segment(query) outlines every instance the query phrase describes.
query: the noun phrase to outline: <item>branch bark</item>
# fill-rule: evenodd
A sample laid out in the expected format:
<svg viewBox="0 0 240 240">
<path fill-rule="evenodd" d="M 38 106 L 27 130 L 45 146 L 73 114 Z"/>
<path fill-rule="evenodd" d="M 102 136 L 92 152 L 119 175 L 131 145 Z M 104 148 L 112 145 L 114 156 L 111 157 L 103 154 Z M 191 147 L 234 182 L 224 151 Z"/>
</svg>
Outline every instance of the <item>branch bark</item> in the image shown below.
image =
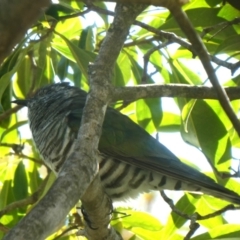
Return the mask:
<svg viewBox="0 0 240 240">
<path fill-rule="evenodd" d="M 125 87 L 121 87 L 115 88 L 112 97 L 111 101 L 114 102 L 118 100 L 133 101 L 144 98 L 170 97 L 179 97 L 197 99 L 213 99 L 218 100 L 218 95 L 213 87 L 203 86 L 195 86 L 184 84 L 147 84 L 145 85 L 131 86 Z M 236 100 L 240 98 L 240 87 L 224 87 L 225 90 L 230 100 Z"/>
<path fill-rule="evenodd" d="M 10 0 L 12 1 L 4 0 L 0 0 L 0 65 L 5 58 L 11 51 L 16 44 L 21 40 L 28 29 L 38 18 L 43 12 L 51 4 L 51 0 L 40 0 L 42 1 L 34 0 L 22 0 L 21 2 L 17 0 Z"/>
<path fill-rule="evenodd" d="M 115 102 L 119 100 L 131 101 L 135 101 L 139 99 L 165 97 L 179 97 L 195 99 L 209 99 L 218 100 L 217 94 L 214 88 L 209 86 L 195 86 L 184 84 L 145 84 L 147 85 L 142 84 L 137 86 L 119 87 L 114 89 L 112 93 L 111 102 Z M 226 87 L 224 88 L 230 100 L 235 100 L 240 99 L 240 87 Z M 15 107 L 7 111 L 0 115 L 0 121 L 11 115 L 11 114 L 16 112 L 16 107 Z"/>
<path fill-rule="evenodd" d="M 180 27 L 187 37 L 192 44 L 198 56 L 201 61 L 210 81 L 215 89 L 218 96 L 219 101 L 223 109 L 232 123 L 235 129 L 240 137 L 240 123 L 231 105 L 227 95 L 223 88 L 220 84 L 214 70 L 212 65 L 206 48 L 201 39 L 197 34 L 187 16 L 185 12 L 181 8 L 182 0 L 163 0 L 163 6 L 169 9 L 172 14 Z"/>
<path fill-rule="evenodd" d="M 97 58 L 94 64 L 89 66 L 89 70 L 90 92 L 87 99 L 85 107 L 86 114 L 83 115 L 82 124 L 89 124 L 89 119 L 94 122 L 90 129 L 95 129 L 95 137 L 89 138 L 85 145 L 93 149 L 97 150 L 102 125 L 107 105 L 110 101 L 113 90 L 113 86 L 111 84 L 112 76 L 115 62 L 122 48 L 128 34 L 130 27 L 139 13 L 140 14 L 146 7 L 146 5 L 136 4 L 138 5 L 129 4 L 127 5 L 117 4 L 115 12 L 114 20 L 102 44 Z M 102 198 L 101 207 L 98 200 L 100 195 L 96 195 L 96 198 L 89 197 L 96 192 L 93 188 L 90 194 L 89 189 L 81 200 L 88 216 L 89 220 L 94 223 L 94 227 L 98 227 L 99 231 L 94 230 L 87 225 L 85 229 L 86 236 L 90 239 L 120 239 L 118 235 L 112 236 L 111 227 L 108 234 L 103 233 L 104 238 L 100 238 L 100 233 L 105 229 L 107 224 L 109 224 L 109 214 L 111 209 L 106 207 L 109 206 L 109 201 L 106 196 Z M 81 127 L 79 134 L 87 136 L 87 126 L 83 132 Z M 105 209 L 105 214 L 99 214 L 99 210 Z M 103 216 L 108 216 L 108 222 L 106 217 L 103 222 Z"/>
<path fill-rule="evenodd" d="M 126 5 L 118 4 L 116 10 L 114 21 L 102 45 L 97 59 L 94 64 L 90 66 L 89 70 L 90 84 L 90 93 L 88 96 L 80 130 L 75 145 L 75 151 L 65 163 L 56 181 L 51 189 L 48 193 L 40 202 L 21 222 L 6 235 L 4 239 L 44 239 L 61 225 L 66 215 L 81 197 L 84 208 L 91 222 L 91 226 L 98 230 L 94 230 L 87 226 L 84 235 L 91 239 L 121 239 L 109 225 L 111 206 L 108 197 L 104 193 L 97 173 L 98 169 L 98 152 L 97 152 L 99 137 L 101 133 L 101 128 L 106 108 L 109 101 L 113 99 L 118 99 L 123 96 L 119 89 L 114 90 L 111 84 L 112 72 L 114 64 L 126 38 L 130 27 L 136 17 L 146 6 L 140 4 L 141 2 L 156 5 L 161 5 L 162 0 L 154 0 L 120 1 L 118 2 L 126 2 Z M 27 29 L 41 12 L 43 7 L 51 3 L 48 0 L 42 1 L 40 3 L 24 0 L 26 4 L 21 3 L 24 7 L 15 8 L 17 3 L 15 0 L 9 3 L 5 0 L 0 0 L 0 33 L 2 37 L 0 39 L 0 63 L 12 48 L 23 36 Z M 151 86 L 140 86 L 138 90 L 138 98 L 146 96 L 146 89 Z M 19 13 L 31 12 L 31 14 L 22 17 L 19 28 L 19 19 L 14 19 L 15 15 L 19 17 Z M 7 32 L 3 25 L 6 21 L 10 32 Z M 8 19 L 16 24 L 11 25 L 7 23 Z M 135 90 L 138 88 L 129 88 L 129 91 Z M 134 1 L 136 5 L 129 3 Z M 7 15 L 10 11 L 12 16 Z M 6 11 L 6 6 L 10 10 Z M 139 89 L 142 90 L 141 95 Z M 127 95 L 127 91 L 123 94 Z"/>
<path fill-rule="evenodd" d="M 82 119 L 82 123 L 77 138 L 75 142 L 74 151 L 69 158 L 65 162 L 61 171 L 57 179 L 47 194 L 31 212 L 14 228 L 4 237 L 5 240 L 16 239 L 20 240 L 25 239 L 33 240 L 44 239 L 59 227 L 70 210 L 77 202 L 81 198 L 87 216 L 95 230 L 87 225 L 84 233 L 87 238 L 96 240 L 107 239 L 122 239 L 109 225 L 111 210 L 108 197 L 104 193 L 97 173 L 98 169 L 98 164 L 97 157 L 99 157 L 97 151 L 101 128 L 106 108 L 110 98 L 112 87 L 111 83 L 113 68 L 116 60 L 127 36 L 131 25 L 137 16 L 147 5 L 135 5 L 129 4 L 125 6 L 121 4 L 117 4 L 116 11 L 116 15 L 112 24 L 102 45 L 98 56 L 94 64 L 90 66 L 89 70 L 90 82 L 90 92 L 87 98 Z"/>
</svg>

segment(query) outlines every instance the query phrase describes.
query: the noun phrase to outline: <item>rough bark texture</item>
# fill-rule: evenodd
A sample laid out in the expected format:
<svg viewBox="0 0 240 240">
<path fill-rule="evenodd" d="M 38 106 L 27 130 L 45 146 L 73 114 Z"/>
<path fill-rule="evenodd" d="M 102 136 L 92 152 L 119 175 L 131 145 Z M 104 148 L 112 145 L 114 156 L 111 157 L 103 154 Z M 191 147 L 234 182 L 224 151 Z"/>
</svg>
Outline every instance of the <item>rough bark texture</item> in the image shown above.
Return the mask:
<svg viewBox="0 0 240 240">
<path fill-rule="evenodd" d="M 140 5 L 126 5 L 118 4 L 116 8 L 116 15 L 113 23 L 107 34 L 95 63 L 91 66 L 89 71 L 90 79 L 90 93 L 87 99 L 81 125 L 75 145 L 75 150 L 71 156 L 66 161 L 57 179 L 47 194 L 31 212 L 14 228 L 6 235 L 4 239 L 18 239 L 39 240 L 44 239 L 58 228 L 70 210 L 77 202 L 80 197 L 83 201 L 83 206 L 92 226 L 97 229 L 94 230 L 87 225 L 84 234 L 89 239 L 95 239 L 99 240 L 104 239 L 122 239 L 109 225 L 111 206 L 109 199 L 104 193 L 97 173 L 98 167 L 98 163 L 97 159 L 98 155 L 97 151 L 101 128 L 106 108 L 109 101 L 112 88 L 111 83 L 113 67 L 121 49 L 127 36 L 131 25 L 137 16 L 146 6 Z"/>
<path fill-rule="evenodd" d="M 21 40 L 28 29 L 38 18 L 43 12 L 47 8 L 48 8 L 51 2 L 50 0 L 39 0 L 41 1 L 33 0 L 24 0 L 20 1 L 16 0 L 0 0 L 0 64 L 11 51 L 14 46 Z"/>
<path fill-rule="evenodd" d="M 101 128 L 107 104 L 110 101 L 113 88 L 111 84 L 114 65 L 129 32 L 129 30 L 137 15 L 143 11 L 146 5 L 137 4 L 137 5 L 130 4 L 126 5 L 121 4 L 117 4 L 115 14 L 114 20 L 103 42 L 98 56 L 94 64 L 89 67 L 90 94 L 88 96 L 85 107 L 85 113 L 82 120 L 82 126 L 89 124 L 89 119 L 91 119 L 92 124 L 90 128 L 95 131 L 95 135 L 91 138 L 87 138 L 87 142 L 83 143 L 90 149 L 97 149 L 98 147 L 99 137 L 101 132 Z M 110 219 L 110 212 L 111 210 L 107 196 L 100 195 L 95 193 L 95 188 L 90 188 L 94 191 L 87 190 L 87 192 L 82 199 L 83 206 L 87 214 L 90 221 L 98 230 L 94 230 L 87 225 L 85 229 L 85 235 L 90 239 L 98 240 L 103 239 L 120 239 L 120 235 L 113 234 L 112 229 L 108 227 Z M 80 128 L 79 136 L 87 136 L 87 128 Z M 95 198 L 91 197 L 96 194 Z"/>
<path fill-rule="evenodd" d="M 118 100 L 133 101 L 144 98 L 149 98 L 170 97 L 179 97 L 197 99 L 213 99 L 218 100 L 218 95 L 213 87 L 205 86 L 195 86 L 184 84 L 150 84 L 144 85 L 123 87 L 115 88 L 114 92 L 112 95 L 112 103 Z M 240 87 L 224 87 L 225 90 L 230 100 L 234 100 L 239 99 L 240 93 Z"/>
</svg>

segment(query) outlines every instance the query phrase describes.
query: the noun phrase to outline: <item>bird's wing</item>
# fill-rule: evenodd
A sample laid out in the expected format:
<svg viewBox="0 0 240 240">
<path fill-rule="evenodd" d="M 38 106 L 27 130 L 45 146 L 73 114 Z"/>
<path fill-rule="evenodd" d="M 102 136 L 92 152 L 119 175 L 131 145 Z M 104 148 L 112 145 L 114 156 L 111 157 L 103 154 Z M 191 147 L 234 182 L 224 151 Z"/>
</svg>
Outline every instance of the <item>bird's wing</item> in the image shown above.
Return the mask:
<svg viewBox="0 0 240 240">
<path fill-rule="evenodd" d="M 207 182 L 214 182 L 212 179 L 180 161 L 174 154 L 163 145 L 130 119 L 124 115 L 112 109 L 109 109 L 106 114 L 105 120 L 103 126 L 99 147 L 100 152 L 108 154 L 118 159 L 141 168 L 157 172 L 185 181 L 195 180 L 197 178 Z"/>
<path fill-rule="evenodd" d="M 229 194 L 234 196 L 234 202 L 240 203 L 240 197 L 232 191 L 225 188 L 217 184 L 214 180 L 191 167 L 181 162 L 175 155 L 139 126 L 126 116 L 113 109 L 108 108 L 103 125 L 102 134 L 99 145 L 100 152 L 104 153 L 116 159 L 143 169 L 147 169 L 151 171 L 157 172 L 184 182 L 189 182 L 213 191 Z M 69 123 L 72 128 L 78 129 L 79 127 L 82 110 L 76 109 L 69 114 L 70 119 Z"/>
</svg>

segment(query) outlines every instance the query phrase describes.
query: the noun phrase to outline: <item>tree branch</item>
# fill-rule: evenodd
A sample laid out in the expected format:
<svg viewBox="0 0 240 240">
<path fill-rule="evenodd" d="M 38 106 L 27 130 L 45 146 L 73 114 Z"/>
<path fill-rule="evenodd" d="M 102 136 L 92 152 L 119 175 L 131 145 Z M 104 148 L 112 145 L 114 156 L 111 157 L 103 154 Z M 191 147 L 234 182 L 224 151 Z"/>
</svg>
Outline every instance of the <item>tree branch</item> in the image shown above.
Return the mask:
<svg viewBox="0 0 240 240">
<path fill-rule="evenodd" d="M 127 36 L 131 25 L 137 16 L 146 6 L 138 4 L 134 5 L 129 4 L 125 6 L 117 4 L 116 11 L 116 15 L 112 24 L 102 45 L 98 56 L 94 64 L 90 66 L 89 70 L 90 80 L 90 92 L 87 98 L 82 119 L 82 123 L 75 144 L 73 152 L 65 162 L 61 170 L 57 179 L 47 194 L 31 212 L 14 228 L 6 235 L 4 239 L 30 239 L 39 240 L 45 238 L 59 227 L 70 210 L 77 202 L 81 198 L 87 216 L 95 230 L 87 225 L 85 231 L 85 236 L 91 239 L 122 239 L 110 226 L 109 228 L 110 214 L 111 210 L 108 197 L 104 193 L 97 173 L 98 167 L 97 157 L 99 157 L 97 152 L 99 139 L 101 132 L 101 128 L 106 108 L 109 101 L 112 87 L 111 85 L 112 71 L 116 60 Z"/>
<path fill-rule="evenodd" d="M 4 215 L 13 210 L 17 208 L 24 207 L 31 205 L 38 201 L 39 198 L 43 192 L 44 189 L 48 180 L 49 176 L 49 174 L 43 181 L 39 187 L 33 194 L 26 198 L 12 203 L 6 206 L 5 208 L 0 211 L 0 218 Z"/>
<path fill-rule="evenodd" d="M 147 85 L 142 84 L 137 86 L 119 87 L 114 89 L 112 94 L 111 103 L 120 100 L 131 101 L 135 101 L 139 99 L 151 98 L 164 97 L 179 97 L 197 99 L 213 99 L 218 100 L 217 94 L 214 88 L 209 86 L 195 86 L 184 84 L 145 84 Z M 240 99 L 240 87 L 224 87 L 230 101 Z M 16 112 L 16 107 L 10 109 L 0 115 L 0 120 L 4 119 L 10 115 Z M 23 157 L 30 158 L 25 156 L 21 155 Z"/>
<path fill-rule="evenodd" d="M 90 93 L 88 96 L 85 107 L 86 112 L 83 116 L 82 120 L 82 124 L 88 126 L 90 118 L 93 122 L 90 129 L 94 131 L 94 135 L 85 142 L 86 146 L 91 149 L 95 149 L 97 151 L 100 134 L 106 108 L 112 93 L 112 88 L 111 82 L 114 65 L 128 34 L 131 25 L 137 16 L 146 6 L 141 4 L 135 5 L 129 4 L 125 6 L 121 4 L 117 4 L 115 14 L 114 20 L 100 48 L 99 54 L 94 64 L 89 66 L 89 71 Z M 109 201 L 106 195 L 99 195 L 104 197 L 99 201 L 99 197 L 91 198 L 91 195 L 96 193 L 93 187 L 90 194 L 89 189 L 82 199 L 83 206 L 90 220 L 94 227 L 98 227 L 98 232 L 87 226 L 85 230 L 87 238 L 99 240 L 99 231 L 105 230 L 110 220 L 110 214 Z M 80 129 L 79 135 L 86 135 L 88 131 L 86 126 L 85 130 Z M 105 210 L 105 214 L 99 214 L 99 210 Z M 115 238 L 108 238 L 111 239 L 118 239 L 115 233 Z M 110 231 L 109 236 L 112 234 Z"/>
<path fill-rule="evenodd" d="M 204 215 L 201 215 L 197 212 L 194 213 L 190 215 L 185 213 L 181 211 L 174 205 L 173 200 L 168 197 L 162 189 L 160 192 L 160 193 L 165 202 L 167 203 L 172 210 L 172 212 L 173 212 L 185 219 L 189 219 L 190 221 L 189 231 L 185 237 L 184 236 L 184 240 L 188 240 L 191 239 L 192 236 L 199 227 L 200 226 L 197 222 L 197 221 L 202 220 L 209 219 L 222 214 L 229 210 L 238 210 L 239 208 L 234 206 L 233 204 L 230 204 L 226 206 L 219 210 L 215 211 L 215 212 Z"/>
<path fill-rule="evenodd" d="M 50 0 L 40 0 L 42 1 L 34 0 L 24 0 L 20 2 L 17 0 L 10 0 L 12 1 L 4 0 L 0 0 L 0 59 L 0 65 L 5 58 L 11 51 L 16 44 L 21 40 L 28 29 L 38 18 L 43 12 L 49 6 L 51 2 Z"/>
<path fill-rule="evenodd" d="M 135 20 L 133 25 L 139 26 L 155 34 L 156 35 L 151 38 L 147 39 L 143 39 L 131 42 L 126 43 L 125 42 L 124 47 L 128 47 L 130 46 L 143 44 L 151 42 L 155 40 L 160 40 L 158 41 L 165 39 L 170 43 L 176 43 L 188 50 L 194 55 L 197 55 L 194 48 L 191 43 L 190 43 L 184 39 L 181 38 L 171 32 L 162 31 L 142 22 Z M 226 60 L 222 60 L 213 55 L 208 54 L 211 61 L 215 63 L 220 66 L 222 66 L 231 70 L 231 73 L 234 74 L 240 66 L 240 61 L 233 63 L 227 62 Z M 90 9 L 101 14 L 105 14 L 107 15 L 114 16 L 114 12 L 110 11 L 106 9 L 103 9 L 97 6 L 93 5 L 92 1 L 91 3 L 86 3 L 89 8 Z"/>
<path fill-rule="evenodd" d="M 210 61 L 210 58 L 207 52 L 207 49 L 194 29 L 185 12 L 181 8 L 182 1 L 178 0 L 163 0 L 163 6 L 168 8 L 171 12 L 175 18 L 180 27 L 187 37 L 192 44 L 200 59 L 209 79 L 211 82 L 217 93 L 219 101 L 223 109 L 232 123 L 239 136 L 240 136 L 240 123 L 238 119 L 233 110 L 226 93 L 218 81 L 214 70 Z"/>
<path fill-rule="evenodd" d="M 143 98 L 171 97 L 179 97 L 197 99 L 213 99 L 218 100 L 217 93 L 213 87 L 203 86 L 195 86 L 184 84 L 148 84 L 146 85 L 131 86 L 125 87 L 121 87 L 115 88 L 112 97 L 111 101 L 114 102 L 118 100 L 134 101 Z M 225 90 L 227 94 L 231 100 L 235 100 L 240 98 L 240 87 L 226 87 Z"/>
<path fill-rule="evenodd" d="M 0 122 L 7 118 L 14 113 L 15 113 L 23 107 L 21 106 L 16 106 L 14 107 L 10 109 L 9 109 L 1 114 L 0 115 Z"/>
</svg>

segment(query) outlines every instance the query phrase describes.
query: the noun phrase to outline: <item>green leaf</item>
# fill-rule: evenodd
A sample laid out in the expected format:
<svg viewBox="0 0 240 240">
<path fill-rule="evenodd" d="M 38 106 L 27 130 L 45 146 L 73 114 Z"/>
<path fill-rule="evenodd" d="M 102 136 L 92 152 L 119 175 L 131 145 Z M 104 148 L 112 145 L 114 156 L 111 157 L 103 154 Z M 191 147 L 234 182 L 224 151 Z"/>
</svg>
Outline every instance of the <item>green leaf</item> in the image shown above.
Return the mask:
<svg viewBox="0 0 240 240">
<path fill-rule="evenodd" d="M 83 75 L 82 77 L 82 72 L 80 70 L 77 64 L 73 62 L 71 62 L 68 64 L 72 67 L 73 71 L 72 81 L 73 81 L 75 86 L 81 87 L 82 89 L 86 90 L 86 87 L 84 86 L 86 83 L 88 87 L 87 80 Z"/>
<path fill-rule="evenodd" d="M 48 10 L 44 13 L 58 20 L 60 20 L 60 18 L 58 17 L 65 16 L 71 14 L 72 10 L 72 9 L 69 5 L 63 4 L 65 5 L 59 4 L 53 4 L 47 9 Z"/>
<path fill-rule="evenodd" d="M 7 205 L 15 200 L 12 189 L 12 184 L 14 177 L 15 170 L 17 166 L 14 162 L 14 165 L 13 162 L 9 162 L 8 166 L 5 170 L 4 179 L 3 185 L 0 194 L 0 209 L 2 209 Z"/>
<path fill-rule="evenodd" d="M 230 163 L 229 161 L 231 158 L 230 142 L 228 134 L 226 129 L 219 116 L 215 113 L 213 109 L 216 105 L 216 101 L 208 101 L 198 100 L 192 109 L 185 127 L 181 129 L 181 133 L 184 140 L 189 143 L 201 149 L 211 163 L 212 164 L 218 164 L 218 167 L 223 167 L 223 169 L 227 171 Z M 219 163 L 225 163 L 226 161 L 226 165 L 220 166 Z"/>
<path fill-rule="evenodd" d="M 180 216 L 173 212 L 172 212 L 168 219 L 167 223 L 163 231 L 164 231 L 164 235 L 163 233 L 164 238 L 162 239 L 171 239 L 170 237 L 180 228 L 186 223 L 187 219 L 184 218 Z M 196 211 L 196 207 L 195 205 L 198 200 L 199 200 L 199 196 L 195 196 L 187 194 L 185 194 L 175 205 L 175 206 L 177 209 L 181 209 L 181 212 L 191 215 L 192 214 Z"/>
<path fill-rule="evenodd" d="M 13 74 L 13 73 L 17 67 L 19 61 L 18 61 L 20 53 L 20 50 L 21 44 L 19 44 L 18 48 L 3 62 L 0 68 L 0 82 L 1 86 L 0 89 L 0 113 L 1 111 L 1 106 L 2 96 L 8 86 L 10 82 L 11 77 Z"/>
<path fill-rule="evenodd" d="M 172 60 L 174 61 L 170 61 L 171 67 L 174 75 L 176 75 L 173 77 L 177 77 L 174 81 L 173 83 L 192 84 L 197 85 L 201 85 L 202 83 L 202 81 L 200 77 L 195 72 L 191 70 L 184 64 L 181 61 L 177 60 Z"/>
<path fill-rule="evenodd" d="M 158 131 L 174 132 L 179 131 L 181 124 L 181 117 L 179 115 L 172 113 L 168 112 L 164 112 L 163 117 L 161 123 L 162 124 L 158 127 Z"/>
<path fill-rule="evenodd" d="M 221 9 L 222 8 L 197 7 L 199 8 L 195 8 L 186 10 L 186 13 L 191 22 L 194 27 L 202 31 L 202 29 L 207 28 L 207 27 L 216 25 L 221 22 L 223 22 L 226 20 L 221 16 L 219 16 L 219 13 Z M 161 26 L 161 30 L 163 30 L 173 32 L 179 36 L 184 37 L 185 37 L 180 29 L 178 25 L 173 17 L 171 17 Z M 219 41 L 219 39 L 224 39 L 228 37 L 237 34 L 232 26 L 227 27 L 229 28 L 224 29 L 224 31 L 220 31 L 215 37 L 214 35 L 214 39 L 211 39 L 212 41 L 216 39 L 216 41 Z"/>
<path fill-rule="evenodd" d="M 240 36 L 238 35 L 232 35 L 234 36 L 229 36 L 222 41 L 221 44 L 220 43 L 217 49 L 216 48 L 215 54 L 223 53 L 227 53 L 229 54 L 233 53 L 238 49 L 240 48 Z"/>
<path fill-rule="evenodd" d="M 69 41 L 73 40 L 74 39 L 78 39 L 79 37 L 79 33 L 82 29 L 81 19 L 76 17 L 77 18 L 70 18 L 63 21 L 59 21 L 55 29 L 55 34 L 58 34 L 59 36 L 63 36 Z"/>
<path fill-rule="evenodd" d="M 39 171 L 39 167 L 36 166 L 38 165 L 33 162 L 29 161 L 27 170 L 26 175 L 27 173 L 27 179 L 28 183 L 29 191 L 30 194 L 34 193 L 39 187 L 43 180 L 40 176 Z"/>
<path fill-rule="evenodd" d="M 145 101 L 151 113 L 151 117 L 154 125 L 157 130 L 160 125 L 163 115 L 162 110 L 161 99 L 159 98 L 147 98 L 149 99 L 145 99 Z"/>
<path fill-rule="evenodd" d="M 25 167 L 22 161 L 20 161 L 16 169 L 13 184 L 13 192 L 16 200 L 21 200 L 27 197 L 28 195 L 28 183 L 26 174 Z"/>
<path fill-rule="evenodd" d="M 31 61 L 28 55 L 27 55 L 25 56 L 24 56 L 18 67 L 17 72 L 16 82 L 18 86 L 20 91 L 18 93 L 20 93 L 20 95 L 18 94 L 18 97 L 24 99 L 26 98 L 29 92 L 31 86 L 31 82 L 32 78 L 31 74 L 30 74 L 32 66 Z"/>
<path fill-rule="evenodd" d="M 112 225 L 117 224 L 115 223 L 119 221 L 123 224 L 124 228 L 131 229 L 132 229 L 135 227 L 144 229 L 152 231 L 160 231 L 162 227 L 162 226 L 158 219 L 157 219 L 149 214 L 144 212 L 134 211 L 130 209 L 124 208 L 119 208 L 115 211 L 122 214 L 119 214 L 117 215 L 118 219 L 116 220 L 112 220 Z M 124 216 L 123 214 L 124 212 Z"/>
<path fill-rule="evenodd" d="M 10 83 L 6 88 L 4 92 L 3 93 L 1 101 L 2 105 L 1 107 L 1 103 L 0 106 L 0 114 L 4 112 L 2 111 L 1 110 L 3 110 L 6 111 L 10 109 L 12 104 L 11 103 L 12 93 L 11 95 L 12 91 Z M 8 128 L 9 125 L 11 121 L 11 116 L 7 116 L 9 117 L 6 117 L 2 120 L 0 122 L 0 126 L 3 128 Z M 1 143 L 1 139 L 0 141 Z M 2 109 L 1 108 L 2 107 Z"/>
<path fill-rule="evenodd" d="M 140 239 L 149 240 L 157 239 L 161 239 L 160 237 L 161 232 L 160 231 L 156 231 L 148 230 L 138 227 L 135 227 L 131 229 L 131 233 L 132 232 L 136 235 L 140 237 Z"/>
<path fill-rule="evenodd" d="M 66 57 L 62 56 L 58 64 L 57 68 L 57 72 L 58 76 L 62 82 L 65 79 L 68 73 L 69 60 Z"/>
<path fill-rule="evenodd" d="M 113 78 L 113 82 L 114 86 L 118 87 L 123 86 L 125 86 L 124 77 L 122 71 L 119 66 L 120 65 L 116 64 L 114 69 Z"/>
<path fill-rule="evenodd" d="M 236 224 L 227 224 L 219 226 L 216 227 L 213 225 L 209 232 L 201 234 L 197 236 L 192 238 L 192 240 L 208 240 L 212 239 L 223 240 L 239 240 L 240 232 L 240 225 Z"/>
<path fill-rule="evenodd" d="M 79 48 L 68 39 L 66 37 L 59 33 L 55 33 L 58 35 L 64 40 L 67 45 L 64 44 L 59 42 L 54 42 L 52 43 L 52 47 L 54 48 L 66 57 L 71 60 L 77 63 L 79 65 L 78 66 L 86 78 L 88 77 L 87 71 L 89 63 L 94 61 L 96 56 L 95 54 Z"/>
<path fill-rule="evenodd" d="M 28 121 L 20 121 L 16 123 L 3 132 L 0 138 L 0 142 L 2 142 L 6 135 L 17 129 L 19 127 L 24 125 L 28 123 Z"/>
<path fill-rule="evenodd" d="M 78 46 L 79 48 L 84 49 L 88 51 L 93 52 L 95 48 L 95 44 L 94 44 L 95 42 L 93 30 L 93 26 L 90 26 L 82 30 L 79 41 Z"/>
<path fill-rule="evenodd" d="M 139 125 L 151 134 L 155 132 L 156 130 L 156 129 L 152 121 L 152 114 L 147 104 L 145 99 L 141 99 L 136 102 L 136 113 Z"/>
<path fill-rule="evenodd" d="M 115 68 L 113 82 L 115 86 L 124 86 L 128 84 L 131 80 L 131 63 L 127 54 L 124 53 L 126 52 L 123 52 L 118 56 L 117 63 L 115 66 Z"/>
<path fill-rule="evenodd" d="M 140 66 L 138 62 L 139 60 L 138 61 L 138 56 L 136 48 L 132 48 L 131 51 L 126 51 L 126 53 L 129 59 L 129 61 L 131 64 L 132 76 L 134 79 L 134 83 L 140 83 L 142 78 L 143 70 L 141 66 Z"/>
<path fill-rule="evenodd" d="M 226 206 L 228 203 L 224 201 L 221 200 L 223 199 L 218 199 L 211 196 L 206 195 L 202 195 L 198 202 L 197 201 L 196 206 L 197 212 L 203 216 L 206 215 L 213 213 Z M 222 215 L 217 215 L 217 216 L 209 218 L 205 220 L 198 221 L 198 223 L 205 227 L 207 229 L 212 229 L 212 226 L 216 226 L 224 224 L 226 222 Z"/>
<path fill-rule="evenodd" d="M 203 0 L 191 0 L 193 1 L 189 2 L 183 6 L 184 10 L 191 9 L 206 7 L 209 8 L 211 5 L 212 7 L 218 5 L 216 4 L 220 4 L 221 0 L 209 0 L 211 1 L 205 0 L 207 1 Z"/>
<path fill-rule="evenodd" d="M 71 1 L 59 0 L 60 5 L 64 6 L 66 8 L 74 10 L 73 9 L 79 10 L 83 10 L 84 6 L 84 3 L 73 1 Z"/>
</svg>

